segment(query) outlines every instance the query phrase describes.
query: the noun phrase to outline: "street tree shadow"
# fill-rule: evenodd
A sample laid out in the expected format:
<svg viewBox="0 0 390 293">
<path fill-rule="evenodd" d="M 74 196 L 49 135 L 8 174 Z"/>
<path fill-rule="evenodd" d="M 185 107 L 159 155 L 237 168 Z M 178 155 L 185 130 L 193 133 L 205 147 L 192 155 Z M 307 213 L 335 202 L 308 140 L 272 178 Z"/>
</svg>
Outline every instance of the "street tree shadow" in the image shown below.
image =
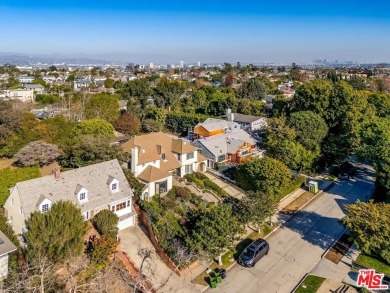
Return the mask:
<svg viewBox="0 0 390 293">
<path fill-rule="evenodd" d="M 338 218 L 323 217 L 315 212 L 307 211 L 299 211 L 282 226 L 285 228 L 287 228 L 295 232 L 300 234 L 301 238 L 311 244 L 319 247 L 323 249 L 327 249 L 334 241 L 340 233 L 342 227 Z"/>
</svg>

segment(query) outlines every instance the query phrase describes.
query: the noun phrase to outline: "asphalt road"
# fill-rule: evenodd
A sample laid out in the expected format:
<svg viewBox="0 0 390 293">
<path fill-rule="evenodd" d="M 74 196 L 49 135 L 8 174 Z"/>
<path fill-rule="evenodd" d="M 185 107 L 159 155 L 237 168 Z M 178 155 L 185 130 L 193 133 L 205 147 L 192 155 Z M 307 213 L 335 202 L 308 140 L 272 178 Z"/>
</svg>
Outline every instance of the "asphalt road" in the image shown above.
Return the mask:
<svg viewBox="0 0 390 293">
<path fill-rule="evenodd" d="M 217 289 L 210 289 L 206 292 L 238 292 L 242 293 L 249 292 L 263 293 L 282 292 L 291 292 L 299 282 L 318 262 L 323 254 L 341 234 L 344 229 L 339 223 L 340 219 L 344 217 L 343 205 L 353 203 L 358 199 L 366 201 L 372 193 L 374 188 L 372 172 L 364 166 L 360 166 L 359 173 L 354 179 L 344 180 L 334 185 L 328 190 L 322 193 L 307 206 L 291 218 L 267 239 L 270 244 L 270 250 L 267 256 L 263 257 L 253 268 L 244 268 L 237 264 L 227 273 L 227 277 L 219 284 Z"/>
</svg>

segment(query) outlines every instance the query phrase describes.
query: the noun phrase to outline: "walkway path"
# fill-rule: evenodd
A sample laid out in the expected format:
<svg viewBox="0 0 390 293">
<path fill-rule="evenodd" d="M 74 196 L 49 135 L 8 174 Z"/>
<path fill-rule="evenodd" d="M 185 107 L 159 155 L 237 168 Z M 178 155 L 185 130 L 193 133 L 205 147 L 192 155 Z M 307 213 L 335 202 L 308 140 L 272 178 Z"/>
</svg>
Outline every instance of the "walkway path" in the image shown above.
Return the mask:
<svg viewBox="0 0 390 293">
<path fill-rule="evenodd" d="M 321 293 L 329 292 L 329 290 L 335 290 L 341 286 L 344 281 L 344 279 L 349 278 L 349 273 L 352 266 L 352 261 L 356 260 L 359 254 L 359 252 L 354 245 L 349 250 L 340 261 L 338 264 L 336 264 L 326 258 L 322 258 L 320 262 L 313 269 L 310 274 L 326 278 L 328 281 L 323 283 L 318 292 L 323 292 Z M 356 280 L 352 280 L 347 284 L 355 285 Z"/>
<path fill-rule="evenodd" d="M 202 191 L 191 184 L 189 184 L 187 185 L 184 181 L 182 182 L 177 181 L 179 180 L 174 179 L 173 181 L 173 185 L 175 186 L 179 186 L 188 188 L 191 192 L 199 196 L 208 202 L 212 202 L 217 203 L 219 202 L 219 199 L 212 195 L 211 193 L 205 192 Z"/>
<path fill-rule="evenodd" d="M 239 199 L 240 199 L 243 197 L 244 193 L 236 186 L 231 183 L 220 178 L 213 174 L 211 174 L 208 172 L 207 172 L 203 174 L 205 175 L 213 182 L 223 189 L 230 195 Z"/>
</svg>

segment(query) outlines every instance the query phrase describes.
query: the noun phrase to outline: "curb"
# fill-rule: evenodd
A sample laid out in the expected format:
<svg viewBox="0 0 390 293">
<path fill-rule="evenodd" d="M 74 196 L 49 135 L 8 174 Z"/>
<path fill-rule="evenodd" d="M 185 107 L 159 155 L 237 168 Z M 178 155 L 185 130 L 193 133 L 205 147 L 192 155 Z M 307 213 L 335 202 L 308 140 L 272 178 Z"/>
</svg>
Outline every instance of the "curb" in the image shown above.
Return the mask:
<svg viewBox="0 0 390 293">
<path fill-rule="evenodd" d="M 293 289 L 291 292 L 292 293 L 296 292 L 296 291 L 299 287 L 304 281 L 309 274 L 310 273 L 306 273 L 304 276 L 299 282 Z"/>
<path fill-rule="evenodd" d="M 297 210 L 290 216 L 284 221 L 284 223 L 288 222 L 290 219 L 302 210 L 307 206 L 313 201 L 318 198 L 325 192 L 331 188 L 335 185 L 335 182 L 333 182 L 323 190 L 319 191 L 318 193 L 314 195 L 315 196 L 308 201 L 302 206 Z"/>
<path fill-rule="evenodd" d="M 324 257 L 334 245 L 345 233 L 348 229 L 349 228 L 344 228 L 342 231 L 332 243 L 323 253 L 321 256 L 321 259 L 325 258 Z M 348 249 L 349 252 L 349 250 L 352 246 Z"/>
</svg>

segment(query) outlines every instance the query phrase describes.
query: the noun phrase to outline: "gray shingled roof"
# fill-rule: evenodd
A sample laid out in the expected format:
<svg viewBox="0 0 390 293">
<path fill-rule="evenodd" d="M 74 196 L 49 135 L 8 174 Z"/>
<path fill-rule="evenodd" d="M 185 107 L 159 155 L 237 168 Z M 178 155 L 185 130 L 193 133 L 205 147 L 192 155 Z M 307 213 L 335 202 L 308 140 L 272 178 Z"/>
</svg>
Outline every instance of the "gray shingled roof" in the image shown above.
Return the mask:
<svg viewBox="0 0 390 293">
<path fill-rule="evenodd" d="M 254 139 L 244 130 L 240 129 L 239 131 L 233 133 L 229 133 L 217 135 L 197 140 L 197 142 L 204 146 L 208 150 L 215 156 L 219 156 L 227 153 L 232 154 L 236 152 L 240 146 L 246 142 L 250 143 L 250 144 L 254 145 L 255 143 Z"/>
<path fill-rule="evenodd" d="M 262 118 L 263 117 L 248 115 L 238 113 L 234 113 L 234 119 L 232 119 L 236 122 L 239 122 L 252 123 Z"/>
<path fill-rule="evenodd" d="M 72 170 L 61 173 L 61 179 L 56 181 L 53 174 L 39 178 L 17 183 L 15 187 L 18 190 L 24 214 L 27 217 L 36 210 L 41 202 L 46 198 L 53 202 L 61 200 L 70 200 L 82 209 L 82 211 L 87 211 L 108 205 L 112 202 L 127 198 L 132 197 L 133 193 L 117 160 L 112 160 Z M 88 202 L 80 204 L 77 198 L 77 193 L 81 188 L 85 188 L 88 192 Z M 111 193 L 109 183 L 113 177 L 119 181 L 119 191 L 115 193 Z"/>
</svg>

